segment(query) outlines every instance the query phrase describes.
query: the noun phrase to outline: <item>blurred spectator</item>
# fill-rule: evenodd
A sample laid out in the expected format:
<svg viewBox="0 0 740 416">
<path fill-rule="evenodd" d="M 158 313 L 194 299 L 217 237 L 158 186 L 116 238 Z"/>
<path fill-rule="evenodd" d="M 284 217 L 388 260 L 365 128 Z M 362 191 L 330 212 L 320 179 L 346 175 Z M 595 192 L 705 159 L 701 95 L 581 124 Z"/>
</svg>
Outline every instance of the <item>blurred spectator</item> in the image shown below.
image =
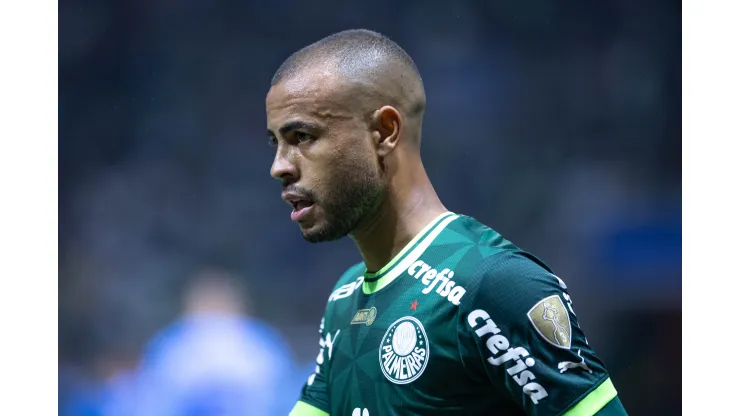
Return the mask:
<svg viewBox="0 0 740 416">
<path fill-rule="evenodd" d="M 207 270 L 198 274 L 190 283 L 184 297 L 184 314 L 156 335 L 146 348 L 138 377 L 134 408 L 130 409 L 136 416 L 261 415 L 286 415 L 298 392 L 283 391 L 291 376 L 292 364 L 289 349 L 279 334 L 269 325 L 249 316 L 250 307 L 246 293 L 234 277 L 220 270 Z M 119 416 L 121 400 L 113 400 L 108 406 L 106 414 Z"/>
</svg>

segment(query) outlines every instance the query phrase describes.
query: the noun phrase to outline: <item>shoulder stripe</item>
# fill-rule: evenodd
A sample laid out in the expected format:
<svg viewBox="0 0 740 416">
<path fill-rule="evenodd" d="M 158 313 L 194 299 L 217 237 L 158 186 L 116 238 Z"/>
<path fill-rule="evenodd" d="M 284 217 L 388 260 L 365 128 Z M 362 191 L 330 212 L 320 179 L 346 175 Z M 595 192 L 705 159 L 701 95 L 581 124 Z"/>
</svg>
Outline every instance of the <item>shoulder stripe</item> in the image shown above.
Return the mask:
<svg viewBox="0 0 740 416">
<path fill-rule="evenodd" d="M 564 414 L 562 416 L 593 416 L 613 399 L 617 396 L 617 392 L 610 378 L 608 378 L 595 389 Z"/>
</svg>

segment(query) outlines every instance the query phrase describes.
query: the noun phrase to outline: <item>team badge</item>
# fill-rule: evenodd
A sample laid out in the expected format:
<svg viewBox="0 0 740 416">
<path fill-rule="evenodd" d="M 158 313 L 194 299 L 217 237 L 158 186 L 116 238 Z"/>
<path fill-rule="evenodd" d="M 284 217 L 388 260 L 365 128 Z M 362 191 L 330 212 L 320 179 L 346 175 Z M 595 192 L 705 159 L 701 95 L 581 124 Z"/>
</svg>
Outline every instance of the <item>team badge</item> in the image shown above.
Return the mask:
<svg viewBox="0 0 740 416">
<path fill-rule="evenodd" d="M 379 359 L 382 372 L 388 380 L 396 384 L 408 384 L 420 377 L 426 367 L 429 357 L 429 348 L 427 336 L 423 326 L 419 320 L 410 316 L 399 319 L 390 325 L 382 339 L 379 350 Z"/>
<path fill-rule="evenodd" d="M 357 311 L 354 317 L 351 322 L 351 324 L 364 324 L 368 326 L 372 325 L 375 320 L 377 316 L 377 310 L 374 306 L 369 309 L 362 309 Z"/>
<path fill-rule="evenodd" d="M 570 318 L 564 304 L 559 295 L 553 295 L 541 300 L 529 310 L 528 317 L 538 333 L 548 342 L 557 347 L 565 349 L 570 349 L 571 345 L 571 327 Z"/>
</svg>

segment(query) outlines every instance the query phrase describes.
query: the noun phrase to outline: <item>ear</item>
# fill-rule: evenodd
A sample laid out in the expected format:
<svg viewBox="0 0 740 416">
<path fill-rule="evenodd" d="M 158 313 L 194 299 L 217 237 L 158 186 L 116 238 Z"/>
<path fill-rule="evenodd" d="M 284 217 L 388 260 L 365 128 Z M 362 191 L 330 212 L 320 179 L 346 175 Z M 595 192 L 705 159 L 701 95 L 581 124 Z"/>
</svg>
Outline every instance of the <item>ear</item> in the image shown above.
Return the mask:
<svg viewBox="0 0 740 416">
<path fill-rule="evenodd" d="M 400 113 L 393 106 L 384 106 L 375 112 L 372 117 L 371 126 L 373 139 L 379 156 L 384 157 L 393 152 L 398 145 L 400 140 L 402 125 L 402 119 Z"/>
</svg>

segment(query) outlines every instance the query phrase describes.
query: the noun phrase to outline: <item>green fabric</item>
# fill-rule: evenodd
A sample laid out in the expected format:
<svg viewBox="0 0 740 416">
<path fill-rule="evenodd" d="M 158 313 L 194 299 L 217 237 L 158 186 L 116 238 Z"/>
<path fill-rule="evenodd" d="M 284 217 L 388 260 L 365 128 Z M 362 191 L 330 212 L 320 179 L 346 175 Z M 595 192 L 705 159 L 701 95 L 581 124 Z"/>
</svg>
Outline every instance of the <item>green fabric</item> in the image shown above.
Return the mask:
<svg viewBox="0 0 740 416">
<path fill-rule="evenodd" d="M 431 222 L 421 231 L 385 266 L 380 271 L 373 273 L 365 271 L 363 283 L 363 293 L 368 294 L 376 292 L 386 286 L 396 278 L 399 273 L 394 273 L 393 267 L 401 265 L 407 254 L 415 252 L 417 247 L 421 245 L 431 236 L 430 243 L 440 230 L 435 235 L 434 233 L 441 225 L 441 223 L 449 223 L 448 218 L 455 216 L 451 212 L 447 212 L 437 217 Z"/>
<path fill-rule="evenodd" d="M 621 402 L 618 397 L 614 397 L 607 405 L 598 412 L 595 416 L 627 416 L 627 413 Z"/>
<path fill-rule="evenodd" d="M 564 414 L 564 416 L 592 416 L 597 414 L 604 407 L 617 396 L 617 392 L 610 379 L 608 377 L 600 386 L 595 389 L 584 398 L 577 403 L 574 407 Z M 608 413 L 616 415 L 620 413 Z"/>
<path fill-rule="evenodd" d="M 295 406 L 290 413 L 289 416 L 329 416 L 329 413 L 323 411 L 317 408 L 302 401 L 298 401 Z"/>
<path fill-rule="evenodd" d="M 371 416 L 402 414 L 438 416 L 493 414 L 541 416 L 561 415 L 574 405 L 583 410 L 595 398 L 604 398 L 605 387 L 598 388 L 610 376 L 580 329 L 564 284 L 540 261 L 519 249 L 496 232 L 470 217 L 450 213 L 434 222 L 383 275 L 391 282 L 369 294 L 363 291 L 365 265 L 359 263 L 343 274 L 329 298 L 321 325 L 316 369 L 302 390 L 300 400 L 334 415 L 345 416 L 367 413 Z"/>
</svg>

